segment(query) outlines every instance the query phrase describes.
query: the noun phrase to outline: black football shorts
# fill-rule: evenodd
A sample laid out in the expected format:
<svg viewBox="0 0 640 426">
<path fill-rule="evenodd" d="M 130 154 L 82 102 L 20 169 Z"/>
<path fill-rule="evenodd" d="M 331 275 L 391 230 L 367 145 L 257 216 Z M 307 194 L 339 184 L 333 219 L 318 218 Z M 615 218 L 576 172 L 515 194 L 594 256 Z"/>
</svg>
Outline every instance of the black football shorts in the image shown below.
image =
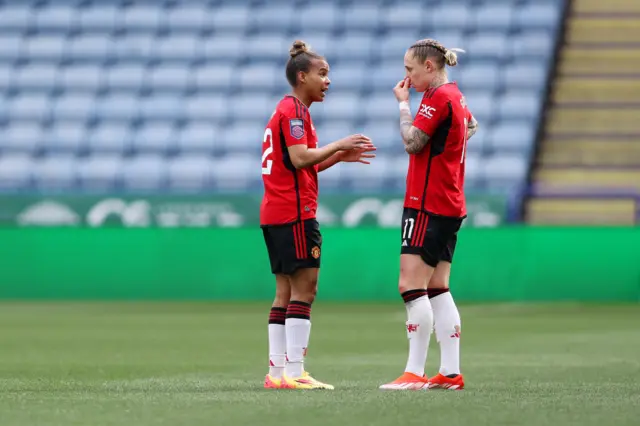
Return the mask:
<svg viewBox="0 0 640 426">
<path fill-rule="evenodd" d="M 409 208 L 404 208 L 402 220 L 401 237 L 401 254 L 413 254 L 420 255 L 424 262 L 428 265 L 434 267 L 441 261 L 452 263 L 457 241 L 457 234 L 461 226 L 463 219 L 444 217 L 435 215 Z"/>
<path fill-rule="evenodd" d="M 270 261 L 272 274 L 283 274 L 290 275 L 294 273 L 299 269 L 308 268 L 320 268 L 322 237 L 319 229 L 319 225 L 316 219 L 309 219 L 302 222 L 297 222 L 293 224 L 262 226 L 263 234 Z"/>
</svg>

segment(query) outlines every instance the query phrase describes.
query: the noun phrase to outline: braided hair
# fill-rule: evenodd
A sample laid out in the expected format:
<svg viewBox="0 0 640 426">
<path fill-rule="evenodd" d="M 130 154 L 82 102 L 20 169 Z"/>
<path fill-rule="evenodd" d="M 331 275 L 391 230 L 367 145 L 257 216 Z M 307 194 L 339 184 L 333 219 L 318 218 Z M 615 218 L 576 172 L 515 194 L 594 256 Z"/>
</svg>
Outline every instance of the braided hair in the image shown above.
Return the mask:
<svg viewBox="0 0 640 426">
<path fill-rule="evenodd" d="M 456 66 L 458 62 L 457 52 L 464 52 L 464 50 L 457 48 L 448 49 L 442 44 L 436 40 L 432 39 L 422 39 L 412 45 L 409 50 L 412 51 L 414 58 L 416 58 L 422 63 L 428 59 L 426 58 L 434 58 L 437 66 L 440 68 L 444 68 L 445 64 L 451 67 Z"/>
</svg>

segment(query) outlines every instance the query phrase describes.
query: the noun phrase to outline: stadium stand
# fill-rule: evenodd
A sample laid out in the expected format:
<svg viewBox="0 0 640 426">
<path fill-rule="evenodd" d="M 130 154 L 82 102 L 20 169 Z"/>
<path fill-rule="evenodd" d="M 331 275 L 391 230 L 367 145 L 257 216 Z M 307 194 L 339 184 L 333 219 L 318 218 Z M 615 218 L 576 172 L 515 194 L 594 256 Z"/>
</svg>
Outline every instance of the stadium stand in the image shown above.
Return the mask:
<svg viewBox="0 0 640 426">
<path fill-rule="evenodd" d="M 212 2 L 21 1 L 0 2 L 0 145 L 0 186 L 3 191 L 53 190 L 85 191 L 241 191 L 260 188 L 260 153 L 263 128 L 275 104 L 288 88 L 283 69 L 292 40 L 302 38 L 327 57 L 332 67 L 332 87 L 324 104 L 314 105 L 311 110 L 321 143 L 355 132 L 368 132 L 380 148 L 376 161 L 363 175 L 347 165 L 320 175 L 327 187 L 356 190 L 402 189 L 407 159 L 397 135 L 397 107 L 391 89 L 404 73 L 402 60 L 405 49 L 418 38 L 434 37 L 449 46 L 467 49 L 458 68 L 451 69 L 450 78 L 459 82 L 482 129 L 469 144 L 467 187 L 487 191 L 519 191 L 525 183 L 564 1 L 546 0 L 508 0 L 356 1 L 301 2 L 224 0 Z M 413 95 L 414 113 L 420 97 Z"/>
</svg>

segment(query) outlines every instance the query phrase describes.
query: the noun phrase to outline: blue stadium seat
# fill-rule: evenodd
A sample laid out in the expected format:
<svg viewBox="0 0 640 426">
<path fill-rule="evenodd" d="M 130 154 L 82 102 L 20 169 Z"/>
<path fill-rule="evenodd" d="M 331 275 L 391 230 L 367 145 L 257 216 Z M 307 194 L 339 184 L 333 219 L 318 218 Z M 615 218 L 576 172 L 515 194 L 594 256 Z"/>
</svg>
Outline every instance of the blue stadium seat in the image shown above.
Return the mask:
<svg viewBox="0 0 640 426">
<path fill-rule="evenodd" d="M 540 100 L 540 95 L 530 92 L 510 92 L 501 97 L 499 104 L 499 113 L 502 119 L 513 119 L 517 118 L 532 119 L 537 119 L 541 105 Z"/>
<path fill-rule="evenodd" d="M 157 191 L 167 184 L 168 172 L 167 160 L 158 155 L 146 154 L 124 160 L 122 170 L 124 185 L 126 189 L 134 191 Z"/>
<path fill-rule="evenodd" d="M 244 32 L 250 23 L 250 16 L 251 14 L 249 9 L 246 5 L 228 6 L 223 6 L 216 9 L 213 14 L 212 21 L 213 27 L 218 31 Z"/>
<path fill-rule="evenodd" d="M 516 186 L 522 184 L 526 176 L 528 166 L 524 155 L 510 154 L 496 155 L 484 159 L 484 168 L 485 178 L 490 181 L 493 181 L 496 186 Z"/>
<path fill-rule="evenodd" d="M 241 152 L 257 154 L 261 150 L 266 124 L 267 117 L 262 125 L 257 121 L 250 124 L 241 122 L 232 125 L 225 128 L 216 146 L 222 148 L 224 152 Z"/>
<path fill-rule="evenodd" d="M 465 96 L 467 103 L 469 109 L 475 118 L 485 126 L 488 121 L 492 120 L 496 112 L 497 104 L 490 92 L 484 91 L 471 91 L 465 92 Z"/>
<path fill-rule="evenodd" d="M 24 52 L 26 56 L 33 60 L 43 60 L 58 61 L 62 59 L 68 49 L 68 41 L 62 36 L 54 35 L 50 35 L 33 36 L 28 38 L 24 43 Z"/>
<path fill-rule="evenodd" d="M 135 63 L 125 63 L 109 68 L 106 73 L 106 79 L 108 88 L 112 90 L 117 90 L 121 89 L 126 90 L 138 90 L 148 78 L 148 70 L 144 65 Z"/>
<path fill-rule="evenodd" d="M 357 93 L 342 92 L 333 94 L 324 101 L 324 117 L 330 120 L 337 119 L 348 119 L 355 118 L 362 114 L 362 110 L 367 107 L 367 106 L 360 102 L 360 97 Z"/>
<path fill-rule="evenodd" d="M 44 141 L 44 147 L 47 151 L 56 152 L 61 152 L 78 153 L 85 147 L 87 134 L 86 128 L 84 122 L 68 121 L 58 121 L 46 133 Z"/>
<path fill-rule="evenodd" d="M 471 8 L 466 5 L 446 2 L 442 2 L 439 6 L 434 7 L 429 13 L 430 23 L 436 30 L 445 29 L 452 29 L 459 30 L 467 27 L 472 18 Z"/>
<path fill-rule="evenodd" d="M 181 118 L 183 114 L 183 109 L 184 105 L 183 100 L 179 97 L 167 94 L 160 94 L 146 97 L 141 99 L 140 106 L 140 113 L 142 118 L 148 120 L 176 120 Z"/>
<path fill-rule="evenodd" d="M 102 119 L 111 120 L 129 120 L 137 118 L 140 110 L 140 102 L 138 96 L 127 93 L 114 93 L 116 94 L 108 95 L 96 101 L 96 115 Z"/>
<path fill-rule="evenodd" d="M 91 131 L 88 139 L 89 148 L 92 152 L 109 153 L 116 153 L 125 154 L 131 147 L 132 134 L 129 125 L 121 122 L 102 122 Z"/>
<path fill-rule="evenodd" d="M 342 173 L 343 170 L 341 166 L 335 166 L 321 172 L 318 177 L 319 183 L 319 187 L 322 188 L 322 191 L 329 190 L 329 191 L 333 190 L 344 189 Z M 321 219 L 321 213 L 318 212 L 318 218 Z"/>
<path fill-rule="evenodd" d="M 36 187 L 41 190 L 70 190 L 77 186 L 77 162 L 75 157 L 67 155 L 55 155 L 45 157 L 34 163 L 34 179 Z"/>
<path fill-rule="evenodd" d="M 253 60 L 269 59 L 284 62 L 289 58 L 289 48 L 290 50 L 292 40 L 290 40 L 283 35 L 269 34 L 263 34 L 255 36 L 248 37 L 244 40 L 243 47 L 243 53 Z"/>
<path fill-rule="evenodd" d="M 376 72 L 367 76 L 369 80 L 368 82 L 374 90 L 389 91 L 405 76 L 404 64 L 398 60 L 381 63 Z"/>
<path fill-rule="evenodd" d="M 57 86 L 59 74 L 59 70 L 56 66 L 48 64 L 39 64 L 35 65 L 28 65 L 24 67 L 16 69 L 14 74 L 13 83 L 14 87 L 20 90 L 28 91 L 32 91 L 36 90 L 41 91 L 51 91 Z"/>
<path fill-rule="evenodd" d="M 15 154 L 13 155 L 4 155 L 0 157 L 0 189 L 19 190 L 27 189 L 32 184 L 33 168 L 33 161 L 30 156 L 22 154 Z"/>
<path fill-rule="evenodd" d="M 93 117 L 95 106 L 95 100 L 93 95 L 85 94 L 70 94 L 68 95 L 60 96 L 54 103 L 53 111 L 54 119 L 58 120 L 62 119 L 87 120 Z"/>
<path fill-rule="evenodd" d="M 113 49 L 112 56 L 119 60 L 123 60 L 145 62 L 153 59 L 153 54 L 157 40 L 149 33 L 132 33 L 130 35 L 115 37 L 113 41 Z"/>
<path fill-rule="evenodd" d="M 505 34 L 497 33 L 481 33 L 474 37 L 470 37 L 466 43 L 468 47 L 467 51 L 471 57 L 483 60 L 489 59 L 500 60 L 506 57 L 508 52 L 508 39 Z"/>
<path fill-rule="evenodd" d="M 10 104 L 8 110 L 10 118 L 16 120 L 32 120 L 41 122 L 49 117 L 51 110 L 51 102 L 48 96 L 43 94 L 27 94 L 19 95 L 14 98 Z"/>
<path fill-rule="evenodd" d="M 172 123 L 168 123 L 164 121 L 157 122 L 153 121 L 151 122 L 145 122 L 136 132 L 133 137 L 133 148 L 138 152 L 151 152 L 165 154 L 171 151 L 177 151 L 177 146 L 176 140 L 177 138 L 177 133 L 175 128 Z"/>
<path fill-rule="evenodd" d="M 105 82 L 104 69 L 98 65 L 88 65 L 70 66 L 61 70 L 60 82 L 65 91 L 75 90 L 92 91 L 98 91 Z"/>
<path fill-rule="evenodd" d="M 203 57 L 208 60 L 225 61 L 226 64 L 230 60 L 238 60 L 239 52 L 243 52 L 245 47 L 243 38 L 236 35 L 225 34 L 215 35 L 204 40 L 203 51 Z"/>
<path fill-rule="evenodd" d="M 504 70 L 504 86 L 513 89 L 529 89 L 539 91 L 541 92 L 545 90 L 546 75 L 547 73 L 546 67 L 539 62 L 527 61 L 522 61 L 507 66 Z"/>
<path fill-rule="evenodd" d="M 4 35 L 0 34 L 0 46 L 4 46 L 0 50 L 0 61 L 15 61 L 19 59 L 22 53 L 23 49 L 23 37 L 14 34 L 10 34 Z M 0 13 L 0 17 L 3 15 Z M 1 21 L 0 25 L 2 25 Z"/>
<path fill-rule="evenodd" d="M 353 134 L 360 132 L 360 130 L 354 128 L 353 121 L 338 121 L 332 120 L 331 122 L 320 126 L 316 126 L 316 132 L 320 145 L 324 145 L 329 143 L 346 137 Z M 372 134 L 367 136 L 374 137 Z"/>
<path fill-rule="evenodd" d="M 482 160 L 480 156 L 476 154 L 471 152 L 467 152 L 465 159 L 465 184 L 467 187 L 472 186 L 480 180 L 482 179 Z"/>
<path fill-rule="evenodd" d="M 528 31 L 518 36 L 510 37 L 508 49 L 510 56 L 518 58 L 534 58 L 538 59 L 543 58 L 549 58 L 553 53 L 554 41 L 553 35 L 547 32 L 535 31 Z"/>
<path fill-rule="evenodd" d="M 397 29 L 414 28 L 420 27 L 424 18 L 425 13 L 422 9 L 422 4 L 418 2 L 399 2 L 394 5 L 390 6 L 385 10 L 383 10 L 383 15 L 382 20 L 387 28 L 393 30 Z"/>
<path fill-rule="evenodd" d="M 485 141 L 487 140 L 486 136 L 491 130 L 493 126 L 489 123 L 483 122 L 480 127 L 476 134 L 469 139 L 466 148 L 468 153 L 472 153 L 479 156 L 485 153 L 487 150 L 488 143 Z"/>
<path fill-rule="evenodd" d="M 333 31 L 338 25 L 340 12 L 333 3 L 328 3 L 312 4 L 307 7 L 303 8 L 299 11 L 299 23 L 301 28 L 314 30 Z"/>
<path fill-rule="evenodd" d="M 122 17 L 124 26 L 129 29 L 136 30 L 154 31 L 160 28 L 165 18 L 164 10 L 159 7 L 151 5 L 144 5 L 136 5 L 126 8 Z"/>
<path fill-rule="evenodd" d="M 156 91 L 168 90 L 177 91 L 186 91 L 190 84 L 192 79 L 191 70 L 183 65 L 168 65 L 152 69 L 149 76 L 149 87 Z"/>
<path fill-rule="evenodd" d="M 38 9 L 35 14 L 34 19 L 35 27 L 40 31 L 69 31 L 78 27 L 79 23 L 78 9 L 64 5 L 60 5 L 52 4 L 50 6 Z"/>
<path fill-rule="evenodd" d="M 498 152 L 514 152 L 527 153 L 532 149 L 537 125 L 533 120 L 518 120 L 512 121 L 502 122 L 492 127 L 489 133 L 490 148 Z"/>
<path fill-rule="evenodd" d="M 251 92 L 256 90 L 267 91 L 273 90 L 276 84 L 276 79 L 284 79 L 284 71 L 282 68 L 278 69 L 272 63 L 264 62 L 244 67 L 236 73 L 237 77 L 233 83 L 238 84 L 240 88 L 246 91 Z"/>
<path fill-rule="evenodd" d="M 338 59 L 360 60 L 365 61 L 369 60 L 374 51 L 374 40 L 370 34 L 364 32 L 360 33 L 353 32 L 339 37 L 334 40 L 334 50 L 330 53 Z"/>
<path fill-rule="evenodd" d="M 228 105 L 229 112 L 232 116 L 237 118 L 246 125 L 246 120 L 262 120 L 265 125 L 276 106 L 272 101 L 272 98 L 268 96 L 262 96 L 258 94 L 252 94 L 248 93 L 233 97 L 229 100 Z"/>
<path fill-rule="evenodd" d="M 330 101 L 331 97 L 344 91 L 355 90 L 360 90 L 368 84 L 370 79 L 375 77 L 369 74 L 366 64 L 361 61 L 351 62 L 340 61 L 339 63 L 330 69 L 329 77 L 331 81 L 330 90 L 327 94 L 326 101 Z"/>
<path fill-rule="evenodd" d="M 209 10 L 204 4 L 186 4 L 167 11 L 167 26 L 172 31 L 188 31 L 190 32 L 203 31 L 211 26 L 211 18 L 209 14 Z"/>
<path fill-rule="evenodd" d="M 402 147 L 401 136 L 400 138 L 398 119 L 393 119 L 391 120 L 381 120 L 368 122 L 364 127 L 360 133 L 370 137 L 378 149 L 387 151 L 396 147 Z"/>
<path fill-rule="evenodd" d="M 289 32 L 298 18 L 298 12 L 292 7 L 282 7 L 282 4 L 270 3 L 266 2 L 262 7 L 256 7 L 251 14 L 251 25 L 254 29 L 258 29 L 262 32 L 285 33 Z"/>
<path fill-rule="evenodd" d="M 222 91 L 226 91 L 231 84 L 232 80 L 236 80 L 236 73 L 234 69 L 231 65 L 223 64 L 209 64 L 201 67 L 196 68 L 192 76 L 195 87 L 198 92 L 210 90 Z"/>
<path fill-rule="evenodd" d="M 516 13 L 516 22 L 519 27 L 528 29 L 531 28 L 552 30 L 556 28 L 559 22 L 560 15 L 562 11 L 563 2 L 555 2 L 540 3 L 536 2 L 519 7 Z"/>
<path fill-rule="evenodd" d="M 473 91 L 483 89 L 489 91 L 493 91 L 497 88 L 500 81 L 500 68 L 497 64 L 489 62 L 474 62 L 461 68 L 459 75 L 459 82 L 460 88 L 464 91 L 470 90 Z"/>
<path fill-rule="evenodd" d="M 39 147 L 42 139 L 43 133 L 42 129 L 40 125 L 31 121 L 17 121 L 4 128 L 4 132 L 0 133 L 1 145 L 4 151 L 28 153 L 33 154 Z"/>
<path fill-rule="evenodd" d="M 364 166 L 362 164 L 354 163 L 341 164 L 343 177 L 351 188 L 360 191 L 371 191 L 377 188 L 384 187 L 384 183 L 387 181 L 391 171 L 392 164 L 390 158 L 380 152 L 370 165 Z"/>
<path fill-rule="evenodd" d="M 366 114 L 367 118 L 376 120 L 381 119 L 387 119 L 398 116 L 398 104 L 391 90 L 384 92 L 376 92 L 358 105 L 362 114 Z M 419 105 L 422 94 L 413 95 L 412 99 Z M 415 107 L 412 110 L 412 114 L 416 114 L 419 108 Z"/>
<path fill-rule="evenodd" d="M 81 34 L 76 37 L 69 43 L 68 50 L 64 52 L 65 56 L 76 61 L 102 61 L 110 56 L 113 48 L 113 40 L 110 35 L 102 34 Z"/>
<path fill-rule="evenodd" d="M 34 10 L 25 3 L 6 5 L 0 7 L 0 28 L 17 32 L 23 32 L 27 30 L 32 26 L 34 19 Z M 1 46 L 7 46 L 6 44 L 0 43 Z"/>
<path fill-rule="evenodd" d="M 252 187 L 257 189 L 261 184 L 261 173 L 260 158 L 254 155 L 240 154 L 232 154 L 216 160 L 214 164 L 213 173 L 216 187 L 220 190 L 225 191 L 243 191 Z"/>
<path fill-rule="evenodd" d="M 221 131 L 219 127 L 207 121 L 196 122 L 191 122 L 181 130 L 177 139 L 178 141 L 178 146 L 181 152 L 190 153 L 212 152 L 216 146 L 220 144 L 221 135 Z"/>
<path fill-rule="evenodd" d="M 342 13 L 342 18 L 345 26 L 350 28 L 367 30 L 379 27 L 382 19 L 382 12 L 381 8 L 374 4 L 361 4 L 355 3 L 346 7 Z"/>
<path fill-rule="evenodd" d="M 485 30 L 499 30 L 506 31 L 511 28 L 514 17 L 514 6 L 510 4 L 502 4 L 487 4 L 480 7 L 475 15 L 475 23 L 476 29 Z"/>
<path fill-rule="evenodd" d="M 401 32 L 399 30 L 394 32 L 387 37 L 382 38 L 375 44 L 374 49 L 383 60 L 388 61 L 395 61 L 401 68 L 404 72 L 403 61 L 404 55 L 410 46 L 422 37 L 418 31 L 409 31 L 405 30 Z"/>
<path fill-rule="evenodd" d="M 96 31 L 105 33 L 116 29 L 120 20 L 118 10 L 115 5 L 106 3 L 101 3 L 90 6 L 90 7 L 81 9 L 79 15 L 79 27 L 84 32 L 91 32 Z"/>
<path fill-rule="evenodd" d="M 123 158 L 121 155 L 107 154 L 97 154 L 84 159 L 78 166 L 78 177 L 81 186 L 85 189 L 96 191 L 107 191 L 114 190 L 122 178 L 123 164 Z"/>
<path fill-rule="evenodd" d="M 163 38 L 156 41 L 153 54 L 156 59 L 166 61 L 179 61 L 182 63 L 198 58 L 202 56 L 202 42 L 200 38 L 194 35 L 181 34 Z"/>
<path fill-rule="evenodd" d="M 15 71 L 14 70 L 14 66 L 0 62 L 0 104 L 4 104 L 2 97 L 2 92 L 7 92 L 15 88 L 14 81 L 13 83 Z M 0 116 L 1 121 L 2 116 Z"/>
<path fill-rule="evenodd" d="M 214 122 L 223 122 L 228 116 L 228 100 L 222 96 L 210 95 L 199 95 L 197 96 L 189 97 L 182 106 L 188 118 L 194 120 L 210 120 Z"/>
<path fill-rule="evenodd" d="M 182 191 L 196 191 L 198 192 L 207 189 L 211 184 L 213 172 L 213 163 L 210 158 L 197 155 L 185 155 L 176 158 L 169 162 L 168 168 L 169 188 Z"/>
</svg>

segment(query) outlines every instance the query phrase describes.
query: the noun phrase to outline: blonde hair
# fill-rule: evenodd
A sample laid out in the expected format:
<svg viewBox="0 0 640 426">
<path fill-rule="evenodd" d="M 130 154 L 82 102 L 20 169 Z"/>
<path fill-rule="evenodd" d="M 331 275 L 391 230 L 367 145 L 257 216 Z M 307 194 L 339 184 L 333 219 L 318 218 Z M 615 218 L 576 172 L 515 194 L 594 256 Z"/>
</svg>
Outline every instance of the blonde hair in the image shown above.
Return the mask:
<svg viewBox="0 0 640 426">
<path fill-rule="evenodd" d="M 442 68 L 446 65 L 452 67 L 458 65 L 458 57 L 456 52 L 466 52 L 462 49 L 456 48 L 451 48 L 449 49 L 435 39 L 422 39 L 413 44 L 410 48 L 415 59 L 416 57 L 420 62 L 424 62 L 429 58 L 435 58 L 438 66 Z"/>
<path fill-rule="evenodd" d="M 289 51 L 290 57 L 287 63 L 285 72 L 288 81 L 292 87 L 295 87 L 297 83 L 297 75 L 299 71 L 308 72 L 310 68 L 312 60 L 317 59 L 324 59 L 324 57 L 312 51 L 308 44 L 301 40 L 295 40 L 293 43 Z"/>
</svg>

